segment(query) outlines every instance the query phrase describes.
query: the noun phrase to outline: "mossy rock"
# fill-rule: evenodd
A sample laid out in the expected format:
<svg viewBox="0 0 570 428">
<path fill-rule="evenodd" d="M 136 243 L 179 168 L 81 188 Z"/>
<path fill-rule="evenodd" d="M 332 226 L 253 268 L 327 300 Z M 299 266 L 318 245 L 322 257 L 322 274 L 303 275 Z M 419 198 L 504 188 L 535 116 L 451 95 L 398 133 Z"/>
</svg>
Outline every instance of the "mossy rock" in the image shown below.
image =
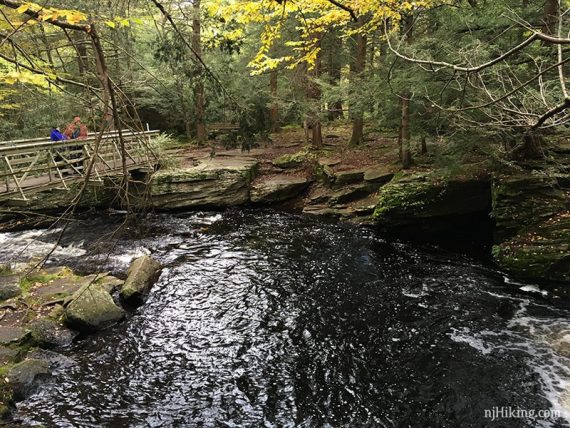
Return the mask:
<svg viewBox="0 0 570 428">
<path fill-rule="evenodd" d="M 5 346 L 0 346 L 0 366 L 5 366 L 15 361 L 18 355 L 18 350 L 16 349 Z"/>
<path fill-rule="evenodd" d="M 11 412 L 13 403 L 13 392 L 12 388 L 9 383 L 5 378 L 5 373 L 9 368 L 9 366 L 4 366 L 2 372 L 0 372 L 0 420 L 3 421 L 8 418 Z M 1 426 L 2 422 L 0 422 L 0 424 Z"/>
<path fill-rule="evenodd" d="M 330 166 L 317 164 L 315 169 L 315 173 L 317 180 L 328 186 L 332 184 L 335 178 L 335 174 L 333 169 Z"/>
<path fill-rule="evenodd" d="M 160 171 L 153 176 L 150 188 L 152 204 L 157 209 L 171 209 L 209 207 L 217 208 L 241 205 L 249 202 L 249 186 L 255 175 L 258 161 L 252 158 L 242 158 L 221 157 L 204 161 L 197 166 L 171 171 Z"/>
<path fill-rule="evenodd" d="M 49 348 L 62 347 L 70 345 L 76 335 L 74 332 L 62 326 L 57 322 L 51 319 L 45 318 L 44 319 L 40 319 L 33 322 L 28 326 L 33 342 L 38 346 L 44 348 Z"/>
<path fill-rule="evenodd" d="M 35 390 L 38 380 L 46 377 L 50 375 L 49 363 L 45 361 L 37 359 L 27 359 L 11 367 L 6 375 L 9 387 L 12 389 L 14 400 L 22 400 L 29 396 Z"/>
<path fill-rule="evenodd" d="M 484 212 L 490 210 L 490 190 L 488 181 L 475 179 L 469 180 L 452 180 L 433 173 L 399 173 L 389 183 L 380 188 L 378 202 L 374 211 L 373 217 L 377 223 L 388 226 L 393 226 L 422 223 L 431 218 L 438 218 Z"/>
<path fill-rule="evenodd" d="M 81 331 L 93 331 L 103 329 L 121 320 L 125 315 L 124 310 L 116 305 L 111 295 L 101 286 L 97 284 L 91 284 L 83 287 L 76 292 L 72 298 L 72 301 L 66 306 L 64 318 L 66 325 L 73 329 Z"/>
<path fill-rule="evenodd" d="M 493 255 L 498 265 L 518 277 L 532 279 L 546 279 L 556 281 L 570 282 L 570 210 L 558 214 L 547 220 L 529 228 L 513 238 L 493 247 Z"/>
<path fill-rule="evenodd" d="M 302 150 L 293 154 L 284 155 L 272 160 L 272 164 L 277 167 L 284 169 L 288 169 L 295 168 L 300 166 L 308 160 L 316 158 L 310 151 L 306 148 Z"/>
<path fill-rule="evenodd" d="M 143 303 L 151 288 L 160 275 L 161 267 L 160 263 L 149 256 L 145 255 L 134 260 L 129 269 L 128 276 L 121 288 L 120 295 L 123 300 L 129 304 L 134 305 L 139 305 Z"/>
</svg>

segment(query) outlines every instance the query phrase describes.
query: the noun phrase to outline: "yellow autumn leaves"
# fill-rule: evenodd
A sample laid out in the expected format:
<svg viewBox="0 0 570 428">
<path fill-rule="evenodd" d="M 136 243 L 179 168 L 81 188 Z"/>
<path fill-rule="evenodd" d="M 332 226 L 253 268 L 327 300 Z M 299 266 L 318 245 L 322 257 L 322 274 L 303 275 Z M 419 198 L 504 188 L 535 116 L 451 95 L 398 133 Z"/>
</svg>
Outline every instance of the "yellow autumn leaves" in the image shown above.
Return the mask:
<svg viewBox="0 0 570 428">
<path fill-rule="evenodd" d="M 416 10 L 428 8 L 447 0 L 427 0 L 415 1 L 393 0 L 344 0 L 340 2 L 348 11 L 327 0 L 302 0 L 278 2 L 274 0 L 211 0 L 207 2 L 206 10 L 211 15 L 227 21 L 231 20 L 246 27 L 252 25 L 263 25 L 257 53 L 250 63 L 252 74 L 258 74 L 284 65 L 290 69 L 304 62 L 310 70 L 315 65 L 320 51 L 319 36 L 333 28 L 338 31 L 340 37 L 348 37 L 358 33 L 369 33 L 380 30 L 386 21 L 390 21 L 391 31 L 396 31 L 403 16 Z M 296 34 L 288 33 L 289 39 L 285 41 L 283 35 L 284 23 L 289 21 L 295 22 Z M 354 17 L 358 17 L 358 23 L 354 22 Z"/>
<path fill-rule="evenodd" d="M 58 9 L 49 7 L 45 7 L 35 3 L 30 2 L 26 2 L 16 9 L 14 10 L 18 13 L 22 14 L 29 11 L 37 13 L 39 21 L 58 20 L 63 20 L 70 24 L 77 24 L 87 20 L 87 15 L 81 12 L 76 10 Z"/>
</svg>

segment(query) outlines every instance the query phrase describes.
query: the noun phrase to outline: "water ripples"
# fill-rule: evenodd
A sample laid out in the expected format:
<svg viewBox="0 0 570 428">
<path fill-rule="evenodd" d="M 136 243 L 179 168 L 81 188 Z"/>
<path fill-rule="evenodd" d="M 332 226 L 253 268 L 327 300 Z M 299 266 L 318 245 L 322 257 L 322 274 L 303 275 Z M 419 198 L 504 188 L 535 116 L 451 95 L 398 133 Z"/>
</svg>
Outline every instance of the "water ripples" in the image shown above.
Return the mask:
<svg viewBox="0 0 570 428">
<path fill-rule="evenodd" d="M 563 394 L 569 375 L 543 339 L 554 336 L 544 330 L 565 324 L 568 310 L 553 301 L 538 300 L 505 282 L 502 275 L 465 257 L 384 240 L 371 231 L 284 214 L 237 211 L 220 214 L 157 216 L 146 234 L 120 240 L 108 260 L 95 259 L 107 266 L 117 266 L 117 259 L 143 247 L 161 259 L 166 268 L 147 301 L 128 321 L 63 351 L 78 362 L 18 407 L 18 416 L 28 423 L 55 426 L 171 426 L 230 427 L 485 426 L 484 409 L 505 405 L 542 409 L 550 408 Z M 553 370 L 540 374 L 540 356 L 547 352 Z M 503 426 L 535 426 L 537 421 L 507 420 Z M 542 304 L 544 324 L 522 320 L 530 315 L 535 316 Z M 71 265 L 91 258 L 90 245 L 83 245 L 86 253 L 80 260 L 68 259 Z M 563 419 L 542 421 L 549 426 L 564 426 Z M 68 243 L 86 241 L 77 230 Z M 90 229 L 93 234 L 106 225 L 94 223 Z M 543 379 L 554 379 L 549 387 Z"/>
</svg>

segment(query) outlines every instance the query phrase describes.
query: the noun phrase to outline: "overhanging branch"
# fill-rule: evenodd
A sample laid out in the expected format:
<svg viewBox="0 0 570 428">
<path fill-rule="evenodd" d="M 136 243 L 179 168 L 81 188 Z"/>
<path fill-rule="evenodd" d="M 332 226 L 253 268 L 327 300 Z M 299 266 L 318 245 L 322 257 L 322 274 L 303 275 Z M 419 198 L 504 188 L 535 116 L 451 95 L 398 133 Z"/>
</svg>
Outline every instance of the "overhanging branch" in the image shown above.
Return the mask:
<svg viewBox="0 0 570 428">
<path fill-rule="evenodd" d="M 43 19 L 39 11 L 34 11 L 29 9 L 23 12 L 26 15 L 32 18 L 37 19 L 43 22 L 47 22 L 53 25 L 61 28 L 74 30 L 86 32 L 90 32 L 90 25 L 84 24 L 73 24 L 63 21 L 52 18 Z M 16 1 L 10 0 L 0 0 L 0 4 L 8 7 L 12 9 L 17 9 L 24 5 L 24 3 Z"/>
</svg>

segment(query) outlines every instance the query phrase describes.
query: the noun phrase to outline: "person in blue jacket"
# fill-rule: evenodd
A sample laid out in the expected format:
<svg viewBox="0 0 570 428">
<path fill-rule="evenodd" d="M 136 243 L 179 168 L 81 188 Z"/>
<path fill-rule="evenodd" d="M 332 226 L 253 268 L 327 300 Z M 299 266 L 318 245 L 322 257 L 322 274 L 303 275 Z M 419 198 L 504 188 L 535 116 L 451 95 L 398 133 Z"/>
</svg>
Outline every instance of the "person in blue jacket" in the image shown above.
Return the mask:
<svg viewBox="0 0 570 428">
<path fill-rule="evenodd" d="M 63 134 L 61 132 L 57 127 L 52 127 L 50 138 L 53 141 L 60 141 L 67 140 L 67 137 Z"/>
</svg>

